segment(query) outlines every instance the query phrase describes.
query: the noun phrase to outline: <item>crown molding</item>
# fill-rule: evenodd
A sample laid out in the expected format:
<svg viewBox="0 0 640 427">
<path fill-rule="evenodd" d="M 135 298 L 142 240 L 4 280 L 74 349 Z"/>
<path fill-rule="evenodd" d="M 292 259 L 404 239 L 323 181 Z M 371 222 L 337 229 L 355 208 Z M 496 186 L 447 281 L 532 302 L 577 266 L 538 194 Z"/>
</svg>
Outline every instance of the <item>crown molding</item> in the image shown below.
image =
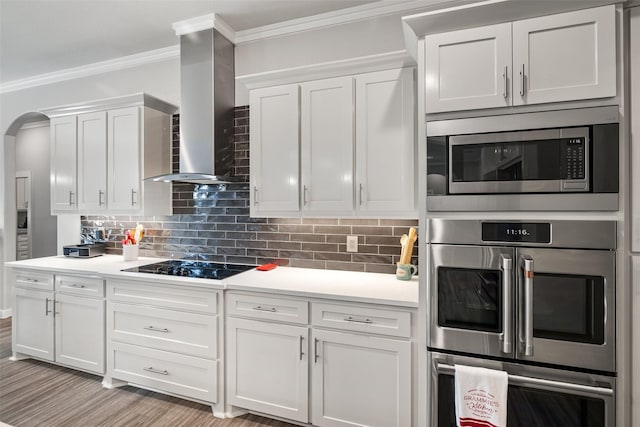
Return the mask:
<svg viewBox="0 0 640 427">
<path fill-rule="evenodd" d="M 217 15 L 214 13 L 176 22 L 172 26 L 172 27 L 178 36 L 212 28 L 217 30 L 226 38 L 230 41 L 235 44 L 236 34 L 235 30 Z"/>
<path fill-rule="evenodd" d="M 418 10 L 431 9 L 441 7 L 438 5 L 464 3 L 473 0 L 404 0 L 394 2 L 390 4 L 384 1 L 371 3 L 346 9 L 324 13 L 302 18 L 296 19 L 236 32 L 234 44 L 238 44 L 273 37 L 338 25 L 372 18 L 387 15 Z"/>
<path fill-rule="evenodd" d="M 412 57 L 404 50 L 400 50 L 386 53 L 314 64 L 236 77 L 236 82 L 243 84 L 250 89 L 315 80 L 391 69 L 415 66 L 416 64 Z"/>
<path fill-rule="evenodd" d="M 119 108 L 138 106 L 139 107 L 149 107 L 163 112 L 169 114 L 174 114 L 178 108 L 174 105 L 145 93 L 140 92 L 131 94 L 114 97 L 81 102 L 59 106 L 43 108 L 38 111 L 50 118 L 64 116 L 81 114 Z"/>
<path fill-rule="evenodd" d="M 58 82 L 70 80 L 133 67 L 156 62 L 177 58 L 179 57 L 179 45 L 176 45 L 168 47 L 154 50 L 118 58 L 112 60 L 104 61 L 35 76 L 11 81 L 0 85 L 0 94 Z"/>
</svg>

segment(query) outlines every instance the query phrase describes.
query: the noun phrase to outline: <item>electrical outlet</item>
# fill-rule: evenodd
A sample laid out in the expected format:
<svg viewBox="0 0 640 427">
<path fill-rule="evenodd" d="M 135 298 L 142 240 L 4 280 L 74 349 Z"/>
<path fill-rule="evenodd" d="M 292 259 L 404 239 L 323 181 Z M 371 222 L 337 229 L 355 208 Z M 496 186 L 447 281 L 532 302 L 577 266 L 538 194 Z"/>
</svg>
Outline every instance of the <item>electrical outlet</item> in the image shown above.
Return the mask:
<svg viewBox="0 0 640 427">
<path fill-rule="evenodd" d="M 358 236 L 354 235 L 350 235 L 346 237 L 346 251 L 349 252 L 357 252 L 358 250 Z"/>
</svg>

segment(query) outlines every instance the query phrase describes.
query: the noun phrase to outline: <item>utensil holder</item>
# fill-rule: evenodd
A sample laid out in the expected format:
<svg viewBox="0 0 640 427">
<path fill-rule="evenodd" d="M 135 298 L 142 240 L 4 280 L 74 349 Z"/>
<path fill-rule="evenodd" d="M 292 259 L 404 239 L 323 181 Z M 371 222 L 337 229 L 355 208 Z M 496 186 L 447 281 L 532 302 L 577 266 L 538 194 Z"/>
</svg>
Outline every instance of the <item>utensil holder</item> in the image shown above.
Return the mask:
<svg viewBox="0 0 640 427">
<path fill-rule="evenodd" d="M 123 245 L 123 255 L 124 261 L 134 261 L 138 259 L 139 253 L 139 246 L 136 244 L 125 244 L 127 245 Z"/>
</svg>

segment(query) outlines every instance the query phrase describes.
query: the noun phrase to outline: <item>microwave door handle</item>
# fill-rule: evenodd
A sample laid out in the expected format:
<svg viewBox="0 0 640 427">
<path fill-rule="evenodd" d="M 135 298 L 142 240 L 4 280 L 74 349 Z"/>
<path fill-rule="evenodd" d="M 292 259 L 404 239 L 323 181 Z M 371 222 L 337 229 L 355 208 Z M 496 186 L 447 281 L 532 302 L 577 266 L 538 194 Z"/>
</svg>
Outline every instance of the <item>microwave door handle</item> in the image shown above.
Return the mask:
<svg viewBox="0 0 640 427">
<path fill-rule="evenodd" d="M 614 392 L 612 388 L 606 387 L 591 386 L 582 384 L 570 383 L 540 378 L 517 375 L 508 374 L 508 379 L 509 385 L 534 388 L 555 391 L 562 391 L 566 393 L 579 393 L 579 395 L 613 397 Z M 436 370 L 438 374 L 455 375 L 455 367 L 447 363 L 436 361 Z"/>
<path fill-rule="evenodd" d="M 523 302 L 524 306 L 519 309 L 524 311 L 524 316 L 521 317 L 523 324 L 523 328 L 522 332 L 524 336 L 524 356 L 533 356 L 534 351 L 533 340 L 533 308 L 534 260 L 528 256 L 523 256 L 521 257 L 523 269 L 523 285 L 524 298 L 520 300 Z"/>
<path fill-rule="evenodd" d="M 501 254 L 501 268 L 503 272 L 502 277 L 503 313 L 502 312 L 503 322 L 503 331 L 500 335 L 500 339 L 502 342 L 502 352 L 509 355 L 512 351 L 512 339 L 513 335 L 512 326 L 512 305 L 513 301 L 512 297 L 513 261 L 511 257 Z"/>
</svg>

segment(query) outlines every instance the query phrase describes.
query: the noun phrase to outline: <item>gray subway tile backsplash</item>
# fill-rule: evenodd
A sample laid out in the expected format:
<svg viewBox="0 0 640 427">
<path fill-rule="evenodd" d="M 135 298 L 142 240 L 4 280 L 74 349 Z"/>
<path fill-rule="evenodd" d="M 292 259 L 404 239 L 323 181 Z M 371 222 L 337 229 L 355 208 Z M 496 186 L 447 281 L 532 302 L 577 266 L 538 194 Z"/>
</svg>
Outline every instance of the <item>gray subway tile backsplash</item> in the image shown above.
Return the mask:
<svg viewBox="0 0 640 427">
<path fill-rule="evenodd" d="M 409 226 L 417 227 L 418 220 L 351 218 L 249 218 L 249 182 L 238 183 L 215 185 L 173 184 L 173 215 L 146 217 L 118 216 L 87 216 L 82 218 L 82 232 L 88 232 L 97 227 L 105 227 L 108 236 L 107 253 L 121 254 L 121 241 L 127 229 L 133 228 L 139 223 L 145 225 L 145 237 L 141 243 L 141 256 L 249 264 L 257 264 L 276 261 L 280 264 L 308 268 L 393 273 L 401 251 L 399 236 L 408 232 Z M 235 108 L 235 175 L 249 179 L 249 106 Z M 173 169 L 176 173 L 179 168 L 179 115 L 173 119 Z M 358 253 L 346 252 L 346 235 L 358 235 Z M 412 263 L 417 265 L 417 246 L 415 244 Z"/>
</svg>

